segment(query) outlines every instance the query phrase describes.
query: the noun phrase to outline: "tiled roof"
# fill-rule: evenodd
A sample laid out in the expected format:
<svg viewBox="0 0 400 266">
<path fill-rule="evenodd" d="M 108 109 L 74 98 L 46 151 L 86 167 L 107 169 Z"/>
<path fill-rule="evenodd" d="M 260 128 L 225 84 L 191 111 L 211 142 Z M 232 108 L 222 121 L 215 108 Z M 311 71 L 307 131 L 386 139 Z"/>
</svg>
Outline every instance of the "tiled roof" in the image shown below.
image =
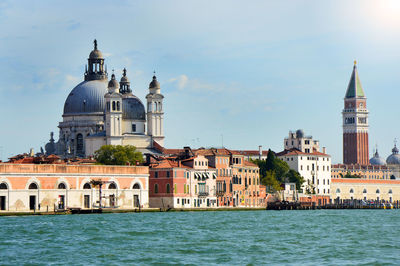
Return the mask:
<svg viewBox="0 0 400 266">
<path fill-rule="evenodd" d="M 281 151 L 283 152 L 276 153 L 276 156 L 293 156 L 297 155 L 314 156 L 324 156 L 329 157 L 330 155 L 316 151 L 315 151 L 311 153 L 305 153 L 295 148 L 292 148 L 292 149 Z"/>
<path fill-rule="evenodd" d="M 257 150 L 238 150 L 236 151 L 243 155 L 250 156 L 259 156 L 259 151 Z M 268 150 L 263 150 L 262 153 L 263 157 L 264 156 L 268 155 Z"/>
<path fill-rule="evenodd" d="M 245 166 L 256 167 L 257 167 L 259 166 L 249 161 L 245 160 L 244 163 Z"/>
</svg>

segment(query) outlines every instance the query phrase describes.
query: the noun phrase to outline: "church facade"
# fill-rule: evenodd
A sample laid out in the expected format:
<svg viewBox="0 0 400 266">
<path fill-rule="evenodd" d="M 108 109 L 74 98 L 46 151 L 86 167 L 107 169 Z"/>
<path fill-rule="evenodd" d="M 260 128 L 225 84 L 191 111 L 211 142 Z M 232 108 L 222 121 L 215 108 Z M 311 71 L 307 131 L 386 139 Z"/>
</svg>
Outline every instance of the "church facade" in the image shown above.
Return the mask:
<svg viewBox="0 0 400 266">
<path fill-rule="evenodd" d="M 105 60 L 101 52 L 97 47 L 97 43 L 95 39 L 94 47 L 89 56 L 84 76 L 84 81 L 78 84 L 69 94 L 64 104 L 63 119 L 59 124 L 59 141 L 55 141 L 52 134 L 49 142 L 45 147 L 47 155 L 54 154 L 64 157 L 86 157 L 91 155 L 102 146 L 107 144 L 118 145 L 132 145 L 145 154 L 158 153 L 154 146 L 164 146 L 164 137 L 163 122 L 164 118 L 163 103 L 164 97 L 161 93 L 160 85 L 155 75 L 149 86 L 149 91 L 146 97 L 147 111 L 141 100 L 133 94 L 125 68 L 119 83 L 113 73 L 109 82 Z"/>
</svg>

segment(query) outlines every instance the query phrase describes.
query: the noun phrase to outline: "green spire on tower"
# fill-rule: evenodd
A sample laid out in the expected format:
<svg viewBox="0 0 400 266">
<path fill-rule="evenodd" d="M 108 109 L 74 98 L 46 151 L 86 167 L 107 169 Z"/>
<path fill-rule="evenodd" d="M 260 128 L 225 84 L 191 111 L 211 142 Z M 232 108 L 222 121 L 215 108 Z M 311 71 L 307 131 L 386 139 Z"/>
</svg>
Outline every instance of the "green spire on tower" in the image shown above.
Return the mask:
<svg viewBox="0 0 400 266">
<path fill-rule="evenodd" d="M 354 61 L 354 65 L 353 70 L 348 86 L 346 93 L 345 98 L 357 98 L 359 97 L 364 98 L 365 96 L 364 90 L 363 90 L 360 79 L 358 74 L 357 67 L 356 63 L 358 62 Z"/>
</svg>

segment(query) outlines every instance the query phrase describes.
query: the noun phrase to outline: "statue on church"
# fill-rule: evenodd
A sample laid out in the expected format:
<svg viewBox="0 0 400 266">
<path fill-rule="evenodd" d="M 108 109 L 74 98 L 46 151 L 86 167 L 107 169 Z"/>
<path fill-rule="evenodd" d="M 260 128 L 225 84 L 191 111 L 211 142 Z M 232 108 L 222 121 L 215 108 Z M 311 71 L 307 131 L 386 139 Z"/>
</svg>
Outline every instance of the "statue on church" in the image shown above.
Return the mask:
<svg viewBox="0 0 400 266">
<path fill-rule="evenodd" d="M 54 134 L 52 131 L 50 134 L 50 139 L 49 141 L 45 146 L 46 153 L 45 153 L 47 156 L 53 154 L 55 154 L 56 151 L 56 147 L 54 138 Z"/>
</svg>

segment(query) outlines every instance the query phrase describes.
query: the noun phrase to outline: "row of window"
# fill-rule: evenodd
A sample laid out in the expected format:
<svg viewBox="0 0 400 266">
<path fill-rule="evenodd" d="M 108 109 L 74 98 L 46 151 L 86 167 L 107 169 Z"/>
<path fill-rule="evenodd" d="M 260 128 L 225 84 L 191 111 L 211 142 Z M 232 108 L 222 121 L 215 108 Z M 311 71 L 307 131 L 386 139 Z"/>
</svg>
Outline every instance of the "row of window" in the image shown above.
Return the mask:
<svg viewBox="0 0 400 266">
<path fill-rule="evenodd" d="M 194 164 L 195 162 L 195 166 L 208 166 L 208 161 L 196 161 L 195 159 Z"/>
<path fill-rule="evenodd" d="M 28 189 L 38 189 L 38 185 L 34 182 L 32 182 L 28 187 Z M 113 182 L 108 185 L 108 189 L 117 189 L 117 186 L 115 182 Z M 60 189 L 66 189 L 67 187 L 65 183 L 61 182 L 62 183 L 59 183 L 57 188 Z M 4 182 L 2 183 L 0 183 L 0 189 L 8 189 L 8 185 Z M 91 189 L 92 187 L 90 183 L 85 183 L 83 187 L 83 189 Z M 140 185 L 137 183 L 135 183 L 132 188 L 133 189 L 140 189 Z"/>
<path fill-rule="evenodd" d="M 198 194 L 208 195 L 209 191 L 209 186 L 204 183 L 199 183 L 199 184 L 194 186 L 195 190 L 195 194 L 200 193 Z M 171 188 L 171 186 L 168 182 L 165 187 L 165 193 L 169 194 L 172 193 Z M 185 194 L 189 194 L 190 192 L 190 186 L 186 184 L 183 184 L 184 192 Z M 154 192 L 155 194 L 162 193 L 159 189 L 159 184 L 157 183 L 155 184 L 154 185 Z M 177 194 L 177 184 L 174 184 L 173 193 Z M 215 190 L 215 185 L 214 187 L 214 192 Z"/>
<path fill-rule="evenodd" d="M 349 191 L 349 193 L 354 193 L 354 189 L 352 187 Z M 341 193 L 341 192 L 340 188 L 337 188 L 336 191 L 336 193 Z M 376 194 L 380 194 L 380 189 L 378 189 L 380 188 L 376 189 Z M 367 193 L 367 189 L 363 189 L 363 194 L 366 194 Z M 392 194 L 392 189 L 389 189 L 388 192 L 388 194 Z"/>
<path fill-rule="evenodd" d="M 329 166 L 323 166 L 322 169 L 322 171 L 329 171 Z M 315 169 L 314 164 L 310 165 L 312 166 L 311 169 L 313 172 Z M 307 171 L 311 170 L 310 169 L 309 165 L 307 165 Z M 300 170 L 303 170 L 303 165 L 300 165 Z M 317 171 L 319 171 L 319 166 L 317 166 Z"/>
</svg>

